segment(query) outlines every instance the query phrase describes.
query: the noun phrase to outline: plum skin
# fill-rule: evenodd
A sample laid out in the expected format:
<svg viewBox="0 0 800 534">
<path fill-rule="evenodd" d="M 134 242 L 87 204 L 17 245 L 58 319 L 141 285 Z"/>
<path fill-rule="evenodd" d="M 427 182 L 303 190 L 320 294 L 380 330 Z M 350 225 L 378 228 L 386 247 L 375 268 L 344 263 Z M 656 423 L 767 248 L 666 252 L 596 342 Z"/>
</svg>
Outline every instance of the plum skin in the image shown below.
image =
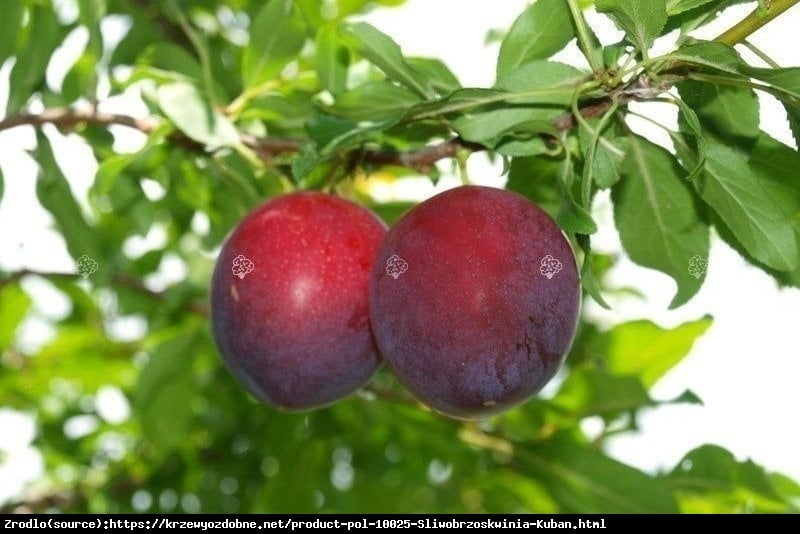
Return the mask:
<svg viewBox="0 0 800 534">
<path fill-rule="evenodd" d="M 497 413 L 522 402 L 540 390 L 555 375 L 574 339 L 579 314 L 581 295 L 578 272 L 572 248 L 560 229 L 545 212 L 517 193 L 482 186 L 464 186 L 441 193 L 413 208 L 388 233 L 373 268 L 370 285 L 370 315 L 375 338 L 385 360 L 404 384 L 419 400 L 438 412 L 454 418 L 473 419 Z M 541 261 L 547 254 L 560 261 L 563 268 L 549 279 L 540 272 Z M 387 261 L 395 255 L 407 263 L 407 270 L 396 277 L 387 272 Z"/>
<path fill-rule="evenodd" d="M 280 196 L 256 208 L 236 227 L 223 246 L 213 273 L 210 293 L 213 335 L 225 364 L 236 378 L 258 399 L 278 409 L 301 410 L 325 406 L 351 393 L 365 384 L 378 368 L 380 360 L 370 329 L 368 313 L 368 283 L 370 270 L 387 227 L 370 211 L 347 200 L 317 192 L 298 192 Z M 253 270 L 241 278 L 232 272 L 232 264 L 239 254 L 253 262 Z"/>
</svg>

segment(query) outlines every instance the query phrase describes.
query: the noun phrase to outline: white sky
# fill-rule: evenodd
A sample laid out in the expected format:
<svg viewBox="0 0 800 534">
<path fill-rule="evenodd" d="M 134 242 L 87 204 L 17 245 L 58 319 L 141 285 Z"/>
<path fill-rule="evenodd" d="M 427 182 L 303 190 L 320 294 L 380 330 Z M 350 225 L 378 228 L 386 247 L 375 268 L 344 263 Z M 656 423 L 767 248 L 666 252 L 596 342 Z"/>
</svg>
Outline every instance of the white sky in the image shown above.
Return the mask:
<svg viewBox="0 0 800 534">
<path fill-rule="evenodd" d="M 795 331 L 800 317 L 800 290 L 779 290 L 770 277 L 744 263 L 733 251 L 717 240 L 712 247 L 704 289 L 687 305 L 675 311 L 666 310 L 675 288 L 670 278 L 623 260 L 611 274 L 612 285 L 637 287 L 648 297 L 644 301 L 633 299 L 615 300 L 610 312 L 588 304 L 588 313 L 606 325 L 645 317 L 667 327 L 711 313 L 715 323 L 696 345 L 691 355 L 655 386 L 655 398 L 673 398 L 689 387 L 705 401 L 705 406 L 672 406 L 659 408 L 641 418 L 641 433 L 614 439 L 609 451 L 624 461 L 648 470 L 672 466 L 687 450 L 707 442 L 718 443 L 742 458 L 749 456 L 761 464 L 800 479 L 800 428 L 798 424 L 800 357 Z M 467 86 L 489 86 L 493 83 L 497 45 L 486 47 L 483 41 L 488 28 L 507 28 L 528 2 L 522 0 L 482 1 L 444 0 L 409 0 L 403 8 L 377 10 L 365 18 L 399 42 L 407 54 L 441 57 Z M 26 127 L 0 133 L 0 162 L 5 180 L 5 194 L 0 205 L 0 267 L 10 269 L 70 270 L 75 265 L 57 234 L 49 229 L 50 217 L 37 203 L 35 193 L 35 164 L 23 150 L 33 145 L 33 131 Z M 0 429 L 14 428 L 13 438 L 0 440 L 0 450 L 9 454 L 5 462 L 0 459 L 0 481 L 21 481 L 35 477 L 41 468 L 41 460 L 29 446 L 35 431 L 29 420 L 0 409 Z M 782 65 L 798 66 L 800 8 L 795 7 L 751 39 Z M 84 196 L 96 169 L 86 146 L 71 136 L 54 145 L 76 195 Z M 621 251 L 606 196 L 599 196 L 595 209 L 602 229 L 593 241 L 596 247 L 611 252 Z M 762 128 L 787 143 L 793 144 L 782 108 L 769 98 L 762 105 Z M 456 179 L 444 179 L 435 190 L 427 181 L 406 180 L 381 192 L 385 195 L 424 198 L 438 190 L 456 185 Z M 66 312 L 67 303 L 39 285 L 27 284 L 36 294 L 37 313 L 55 318 Z M 477 183 L 500 185 L 505 181 L 482 154 L 470 158 L 470 178 Z M 750 6 L 737 6 L 698 35 L 709 39 L 743 16 Z M 590 12 L 590 21 L 604 44 L 618 41 L 621 34 L 604 18 Z M 23 341 L 37 345 L 49 332 L 45 321 L 27 320 Z M 664 123 L 675 125 L 674 111 L 665 105 L 650 105 L 646 108 Z M 107 108 L 136 114 L 145 112 L 136 102 L 120 98 Z M 639 123 L 631 123 L 638 131 L 665 145 L 665 135 Z M 157 283 L 180 278 L 183 268 L 174 262 Z M 583 65 L 575 46 L 557 57 L 562 61 Z M 133 322 L 119 324 L 120 335 L 134 335 L 141 326 Z M 0 105 L 5 103 L 7 67 L 0 72 Z M 0 483 L 0 503 L 17 488 Z M 153 234 L 147 243 L 127 243 L 128 247 L 152 246 L 160 237 Z M 114 395 L 122 411 L 126 404 Z"/>
</svg>

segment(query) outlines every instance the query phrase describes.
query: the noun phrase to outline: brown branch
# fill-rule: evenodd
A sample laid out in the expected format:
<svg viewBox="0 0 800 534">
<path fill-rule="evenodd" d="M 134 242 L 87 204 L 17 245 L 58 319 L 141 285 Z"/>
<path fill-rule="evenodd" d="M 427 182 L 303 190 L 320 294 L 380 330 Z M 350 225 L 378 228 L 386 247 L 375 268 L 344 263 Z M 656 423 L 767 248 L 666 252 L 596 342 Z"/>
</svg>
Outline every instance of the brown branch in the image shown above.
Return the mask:
<svg viewBox="0 0 800 534">
<path fill-rule="evenodd" d="M 107 125 L 122 125 L 150 135 L 160 124 L 154 118 L 139 118 L 126 115 L 99 112 L 92 109 L 81 110 L 64 107 L 47 109 L 37 114 L 23 114 L 10 117 L 0 122 L 0 131 L 23 125 L 40 126 L 46 124 L 52 124 L 61 128 L 72 128 L 80 124 Z M 393 165 L 406 167 L 427 175 L 438 160 L 454 157 L 461 149 L 473 151 L 487 150 L 484 146 L 457 138 L 453 138 L 433 145 L 406 152 L 382 149 L 364 149 L 358 153 L 357 162 L 374 165 Z M 644 76 L 612 91 L 608 95 L 584 102 L 580 109 L 584 118 L 598 118 L 611 108 L 613 102 L 624 104 L 634 100 L 645 100 L 656 96 L 670 87 L 671 83 L 652 84 L 650 80 Z M 254 151 L 264 161 L 270 164 L 275 156 L 299 151 L 305 140 L 296 138 L 258 137 L 244 133 L 240 135 L 242 144 Z M 183 132 L 175 131 L 167 137 L 170 141 L 181 147 L 191 151 L 206 152 L 208 147 L 188 137 Z M 579 124 L 572 112 L 565 112 L 551 122 L 557 131 L 570 131 Z"/>
<path fill-rule="evenodd" d="M 120 125 L 135 129 L 147 134 L 151 133 L 157 125 L 154 121 L 125 115 L 104 113 L 91 110 L 79 110 L 64 107 L 47 109 L 37 114 L 22 114 L 10 117 L 0 122 L 0 131 L 24 125 L 41 126 L 45 124 L 52 124 L 59 127 L 68 128 L 74 127 L 80 124 L 115 125 Z"/>
<path fill-rule="evenodd" d="M 121 274 L 116 274 L 111 276 L 111 281 L 113 285 L 130 289 L 155 300 L 161 301 L 165 301 L 167 297 L 166 293 L 152 290 L 145 286 L 142 281 L 132 276 Z M 28 276 L 37 276 L 50 279 L 56 279 L 72 281 L 80 279 L 80 275 L 75 273 L 38 271 L 29 269 L 23 269 L 12 273 L 8 276 L 0 280 L 0 287 L 12 283 L 16 282 Z M 209 312 L 206 306 L 196 302 L 188 301 L 183 306 L 184 310 L 194 313 L 207 316 Z"/>
<path fill-rule="evenodd" d="M 67 108 L 52 108 L 36 114 L 20 114 L 0 121 L 0 131 L 24 125 L 38 126 L 52 124 L 60 128 L 73 128 L 80 124 L 99 125 L 103 126 L 118 125 L 125 126 L 147 134 L 152 133 L 158 126 L 157 122 L 148 118 L 139 118 L 126 115 L 98 112 L 90 109 L 82 110 Z M 454 157 L 462 148 L 472 151 L 486 150 L 482 145 L 465 141 L 458 138 L 454 138 L 427 147 L 407 152 L 403 152 L 381 149 L 364 149 L 360 155 L 358 162 L 375 165 L 396 165 L 413 169 L 423 174 L 427 174 L 438 160 Z M 243 144 L 253 150 L 262 160 L 269 162 L 277 155 L 297 152 L 305 140 L 294 138 L 261 138 L 247 134 L 242 134 L 241 139 Z M 203 144 L 191 139 L 181 132 L 177 131 L 169 135 L 169 140 L 188 150 L 205 152 L 206 148 Z M 609 99 L 588 103 L 583 109 L 583 115 L 590 118 L 602 115 L 612 105 Z M 558 130 L 570 130 L 576 126 L 575 117 L 570 113 L 566 113 L 553 121 Z"/>
</svg>

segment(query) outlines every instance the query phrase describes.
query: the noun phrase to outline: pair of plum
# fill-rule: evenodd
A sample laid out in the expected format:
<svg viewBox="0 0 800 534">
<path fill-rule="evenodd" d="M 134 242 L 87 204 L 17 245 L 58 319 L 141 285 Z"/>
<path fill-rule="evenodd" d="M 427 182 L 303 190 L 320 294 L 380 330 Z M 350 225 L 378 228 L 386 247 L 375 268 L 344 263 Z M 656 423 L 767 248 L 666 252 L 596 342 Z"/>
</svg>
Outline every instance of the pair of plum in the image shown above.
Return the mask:
<svg viewBox="0 0 800 534">
<path fill-rule="evenodd" d="M 415 397 L 434 410 L 450 417 L 472 419 L 496 413 L 522 402 L 540 390 L 556 373 L 574 337 L 580 306 L 580 284 L 574 256 L 568 240 L 547 214 L 522 196 L 501 189 L 465 185 L 440 194 L 414 207 L 387 233 L 385 224 L 369 210 L 344 199 L 314 191 L 285 194 L 258 207 L 239 224 L 222 248 L 212 280 L 211 294 L 213 333 L 225 363 L 242 384 L 259 399 L 278 409 L 299 410 L 326 406 L 364 386 L 379 366 L 382 357 Z"/>
</svg>

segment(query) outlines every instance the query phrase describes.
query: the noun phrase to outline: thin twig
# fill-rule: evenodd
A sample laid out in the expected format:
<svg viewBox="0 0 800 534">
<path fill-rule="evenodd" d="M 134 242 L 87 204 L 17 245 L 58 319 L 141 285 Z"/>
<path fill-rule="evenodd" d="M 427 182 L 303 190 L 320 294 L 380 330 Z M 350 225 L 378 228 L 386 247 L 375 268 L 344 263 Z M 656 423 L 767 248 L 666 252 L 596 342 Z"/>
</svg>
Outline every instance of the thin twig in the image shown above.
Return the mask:
<svg viewBox="0 0 800 534">
<path fill-rule="evenodd" d="M 755 45 L 751 42 L 747 40 L 743 40 L 740 44 L 747 48 L 763 61 L 773 68 L 781 68 L 781 66 L 768 55 Z"/>
</svg>

